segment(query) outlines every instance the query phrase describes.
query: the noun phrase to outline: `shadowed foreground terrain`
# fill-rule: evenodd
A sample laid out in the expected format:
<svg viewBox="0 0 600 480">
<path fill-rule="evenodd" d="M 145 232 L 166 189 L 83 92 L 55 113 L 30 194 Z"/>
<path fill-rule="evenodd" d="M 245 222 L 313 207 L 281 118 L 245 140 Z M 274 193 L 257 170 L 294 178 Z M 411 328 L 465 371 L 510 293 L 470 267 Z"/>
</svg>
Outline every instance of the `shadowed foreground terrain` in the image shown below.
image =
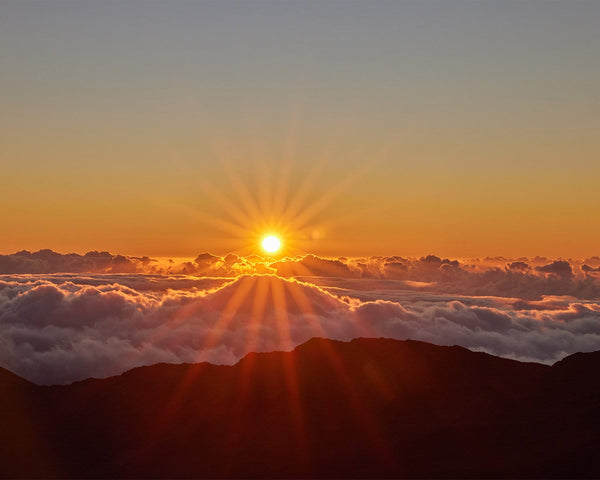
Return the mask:
<svg viewBox="0 0 600 480">
<path fill-rule="evenodd" d="M 380 339 L 358 339 L 348 343 L 314 338 L 291 352 L 251 354 L 233 366 L 161 364 L 133 369 L 119 376 L 100 380 L 92 379 L 65 386 L 36 386 L 0 368 L 0 477 L 494 477 L 600 477 L 600 463 L 595 461 L 600 441 L 600 352 L 572 355 L 551 367 L 532 363 L 522 363 L 456 347 L 442 347 L 421 342 Z"/>
</svg>

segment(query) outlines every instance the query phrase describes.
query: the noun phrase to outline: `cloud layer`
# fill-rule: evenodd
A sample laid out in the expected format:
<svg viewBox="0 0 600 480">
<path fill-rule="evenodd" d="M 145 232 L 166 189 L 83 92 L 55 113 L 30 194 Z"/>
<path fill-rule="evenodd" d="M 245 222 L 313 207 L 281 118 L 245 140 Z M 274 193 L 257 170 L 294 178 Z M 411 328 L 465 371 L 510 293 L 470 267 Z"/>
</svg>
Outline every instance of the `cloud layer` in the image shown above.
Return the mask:
<svg viewBox="0 0 600 480">
<path fill-rule="evenodd" d="M 432 255 L 416 258 L 405 257 L 323 258 L 312 255 L 307 255 L 273 261 L 259 256 L 242 257 L 234 254 L 229 254 L 223 257 L 206 253 L 199 254 L 195 259 L 182 262 L 160 261 L 146 257 L 133 257 L 93 251 L 84 255 L 72 254 L 63 255 L 49 250 L 34 252 L 23 251 L 8 255 L 0 255 L 0 274 L 100 273 L 109 274 L 185 275 L 218 278 L 252 274 L 276 274 L 282 277 L 307 279 L 311 281 L 315 278 L 400 280 L 416 288 L 420 285 L 432 291 L 468 295 L 487 295 L 522 298 L 532 300 L 539 299 L 545 295 L 568 295 L 583 299 L 600 299 L 600 257 L 593 257 L 583 260 L 548 259 L 542 257 L 513 259 L 500 257 L 467 260 L 445 259 Z"/>
<path fill-rule="evenodd" d="M 544 296 L 539 298 L 449 294 L 439 290 L 434 292 L 426 282 L 373 278 L 316 277 L 313 283 L 271 275 L 246 275 L 233 279 L 134 274 L 111 275 L 16 275 L 0 277 L 0 365 L 39 384 L 66 383 L 94 376 L 101 377 L 117 374 L 136 366 L 161 362 L 196 362 L 233 363 L 250 351 L 288 350 L 314 336 L 345 340 L 361 336 L 421 340 L 444 345 L 455 344 L 511 358 L 552 363 L 570 353 L 600 349 L 600 301 L 579 299 L 567 296 Z M 456 269 L 456 265 L 435 260 L 422 260 L 436 265 Z"/>
</svg>

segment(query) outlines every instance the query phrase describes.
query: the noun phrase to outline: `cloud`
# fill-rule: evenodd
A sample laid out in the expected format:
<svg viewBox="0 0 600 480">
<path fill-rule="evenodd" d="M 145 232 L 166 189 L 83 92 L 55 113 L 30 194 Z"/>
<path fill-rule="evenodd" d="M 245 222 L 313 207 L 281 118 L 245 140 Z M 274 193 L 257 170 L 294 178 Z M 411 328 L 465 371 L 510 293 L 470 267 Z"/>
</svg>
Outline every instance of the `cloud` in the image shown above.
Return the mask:
<svg viewBox="0 0 600 480">
<path fill-rule="evenodd" d="M 569 277 L 573 276 L 573 271 L 571 265 L 566 261 L 562 260 L 558 260 L 549 264 L 537 267 L 536 266 L 536 270 L 540 272 L 552 274 L 560 278 Z"/>
<path fill-rule="evenodd" d="M 230 365 L 251 351 L 288 350 L 315 336 L 346 340 L 361 336 L 421 340 L 444 345 L 454 344 L 512 358 L 551 363 L 570 353 L 600 349 L 600 303 L 564 296 L 550 296 L 537 299 L 468 296 L 426 291 L 431 285 L 424 283 L 417 286 L 406 280 L 322 277 L 321 285 L 270 275 L 244 275 L 234 279 L 196 279 L 184 276 L 111 274 L 82 276 L 56 275 L 17 275 L 0 277 L 0 365 L 37 383 L 66 383 L 94 376 L 101 377 L 118 374 L 133 367 L 161 362 L 175 363 L 208 361 Z M 440 260 L 425 260 L 416 262 L 456 270 L 457 266 Z M 215 262 L 211 257 L 202 257 L 211 269 Z M 392 263 L 404 263 L 396 258 Z"/>
<path fill-rule="evenodd" d="M 514 270 L 523 272 L 528 270 L 531 268 L 530 267 L 526 262 L 522 261 L 515 261 L 508 264 L 507 267 L 510 270 Z"/>
<path fill-rule="evenodd" d="M 433 255 L 416 258 L 405 257 L 323 258 L 313 255 L 307 255 L 273 261 L 256 255 L 246 257 L 230 254 L 223 257 L 209 253 L 201 253 L 195 259 L 178 263 L 172 261 L 162 262 L 146 257 L 130 257 L 102 252 L 89 252 L 84 255 L 72 254 L 60 254 L 47 249 L 32 253 L 24 251 L 9 255 L 0 256 L 0 274 L 84 273 L 165 275 L 170 276 L 179 275 L 216 278 L 233 278 L 241 275 L 264 274 L 275 274 L 287 278 L 296 278 L 319 282 L 325 279 L 364 279 L 403 280 L 407 288 L 422 289 L 426 284 L 429 291 L 467 295 L 517 297 L 529 300 L 539 300 L 542 296 L 555 295 L 568 295 L 583 299 L 600 298 L 600 267 L 594 267 L 596 257 L 588 258 L 585 263 L 571 259 L 550 261 L 543 257 L 510 259 L 502 257 L 487 257 L 483 259 L 460 260 L 443 258 Z"/>
<path fill-rule="evenodd" d="M 568 295 L 583 299 L 591 299 L 600 297 L 600 277 L 597 270 L 587 266 L 580 267 L 580 272 L 576 273 L 572 267 L 580 263 L 571 263 L 565 260 L 558 260 L 548 263 L 548 259 L 536 257 L 530 261 L 523 259 L 514 260 L 500 257 L 462 261 L 441 258 L 434 255 L 430 255 L 418 258 L 388 257 L 374 257 L 347 259 L 321 259 L 312 255 L 283 260 L 270 265 L 281 276 L 308 279 L 319 276 L 318 283 L 322 283 L 324 278 L 350 279 L 363 278 L 390 280 L 402 280 L 409 283 L 405 286 L 422 289 L 426 283 L 429 291 L 469 295 L 515 297 L 538 301 L 542 296 L 555 295 Z M 530 266 L 542 262 L 546 262 L 534 268 Z"/>
<path fill-rule="evenodd" d="M 243 257 L 233 254 L 229 254 L 224 257 L 213 255 L 209 253 L 201 253 L 193 260 L 177 263 L 172 260 L 162 262 L 145 256 L 141 257 L 127 256 L 105 252 L 92 251 L 82 255 L 73 253 L 61 254 L 48 249 L 44 249 L 33 253 L 25 250 L 9 255 L 0 255 L 0 274 L 39 274 L 62 273 L 138 273 L 164 275 L 189 275 L 213 277 L 233 277 L 243 274 L 262 273 L 275 273 L 275 269 L 270 266 L 271 262 L 259 256 Z"/>
<path fill-rule="evenodd" d="M 347 264 L 340 260 L 334 259 L 326 259 L 318 257 L 314 255 L 307 255 L 297 259 L 281 261 L 271 264 L 271 267 L 275 268 L 277 275 L 284 277 L 305 276 L 319 276 L 342 277 L 346 278 L 359 276 L 359 271 L 351 269 Z"/>
<path fill-rule="evenodd" d="M 250 351 L 288 349 L 315 336 L 339 336 L 340 324 L 335 316 L 348 308 L 342 300 L 316 287 L 268 276 L 246 276 L 213 290 L 193 291 L 185 289 L 142 292 L 120 284 L 84 285 L 68 282 L 58 284 L 42 279 L 26 282 L 0 281 L 0 365 L 36 382 L 45 383 L 63 383 L 88 377 L 113 375 L 135 366 L 160 362 L 195 362 L 209 360 L 218 363 L 233 363 Z"/>
<path fill-rule="evenodd" d="M 61 254 L 48 249 L 44 249 L 33 253 L 25 250 L 9 255 L 0 255 L 0 274 L 67 273 L 99 272 L 108 273 L 122 273 L 151 272 L 156 261 L 146 257 L 129 257 L 121 255 L 113 255 L 107 252 L 92 251 L 82 255 L 73 253 L 69 254 Z"/>
<path fill-rule="evenodd" d="M 600 267 L 596 267 L 596 268 L 592 267 L 587 264 L 583 264 L 580 268 L 581 268 L 581 270 L 584 274 L 586 279 L 595 278 L 600 278 Z"/>
</svg>

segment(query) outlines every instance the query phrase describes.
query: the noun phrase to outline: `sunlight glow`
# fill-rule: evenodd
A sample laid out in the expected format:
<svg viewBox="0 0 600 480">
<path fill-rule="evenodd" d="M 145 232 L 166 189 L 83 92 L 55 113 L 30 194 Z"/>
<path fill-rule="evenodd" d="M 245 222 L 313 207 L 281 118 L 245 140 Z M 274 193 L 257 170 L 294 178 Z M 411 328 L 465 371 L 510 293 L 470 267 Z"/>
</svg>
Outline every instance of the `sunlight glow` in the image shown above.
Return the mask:
<svg viewBox="0 0 600 480">
<path fill-rule="evenodd" d="M 280 249 L 281 245 L 281 241 L 276 237 L 277 236 L 269 235 L 262 240 L 262 246 L 265 251 L 269 253 L 274 253 L 276 252 Z"/>
</svg>

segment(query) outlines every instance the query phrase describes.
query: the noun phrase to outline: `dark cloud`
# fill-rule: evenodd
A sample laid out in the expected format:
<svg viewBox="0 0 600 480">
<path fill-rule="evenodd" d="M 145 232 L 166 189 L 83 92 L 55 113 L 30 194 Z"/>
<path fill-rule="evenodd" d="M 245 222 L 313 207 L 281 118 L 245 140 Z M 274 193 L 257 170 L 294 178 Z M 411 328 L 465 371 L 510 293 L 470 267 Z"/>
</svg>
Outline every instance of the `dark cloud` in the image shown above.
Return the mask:
<svg viewBox="0 0 600 480">
<path fill-rule="evenodd" d="M 39 274 L 62 273 L 136 273 L 169 275 L 173 274 L 215 277 L 233 277 L 241 274 L 252 273 L 275 273 L 274 269 L 269 266 L 269 262 L 261 257 L 242 257 L 232 254 L 222 257 L 206 253 L 199 254 L 194 260 L 176 264 L 172 259 L 162 265 L 158 260 L 147 257 L 138 257 L 119 255 L 115 255 L 105 251 L 92 251 L 82 255 L 73 253 L 67 254 L 61 254 L 48 249 L 35 252 L 23 251 L 8 255 L 0 255 L 0 274 Z"/>
<path fill-rule="evenodd" d="M 33 253 L 25 250 L 9 255 L 0 255 L 0 274 L 28 274 L 51 273 L 83 273 L 87 272 L 118 273 L 150 273 L 154 266 L 155 261 L 147 257 L 128 257 L 121 255 L 113 255 L 107 252 L 92 251 L 82 255 L 73 253 L 67 254 L 61 254 L 48 249 L 44 249 Z"/>
<path fill-rule="evenodd" d="M 530 269 L 530 266 L 524 261 L 516 261 L 509 263 L 507 266 L 508 269 L 513 270 L 524 272 Z"/>
<path fill-rule="evenodd" d="M 541 266 L 536 267 L 536 270 L 540 272 L 552 274 L 562 278 L 565 277 L 569 277 L 573 276 L 573 271 L 571 266 L 568 261 L 561 260 L 557 260 L 549 264 Z"/>
<path fill-rule="evenodd" d="M 593 268 L 587 264 L 584 264 L 580 267 L 581 269 L 587 279 L 592 278 L 600 278 L 600 267 Z"/>
</svg>

